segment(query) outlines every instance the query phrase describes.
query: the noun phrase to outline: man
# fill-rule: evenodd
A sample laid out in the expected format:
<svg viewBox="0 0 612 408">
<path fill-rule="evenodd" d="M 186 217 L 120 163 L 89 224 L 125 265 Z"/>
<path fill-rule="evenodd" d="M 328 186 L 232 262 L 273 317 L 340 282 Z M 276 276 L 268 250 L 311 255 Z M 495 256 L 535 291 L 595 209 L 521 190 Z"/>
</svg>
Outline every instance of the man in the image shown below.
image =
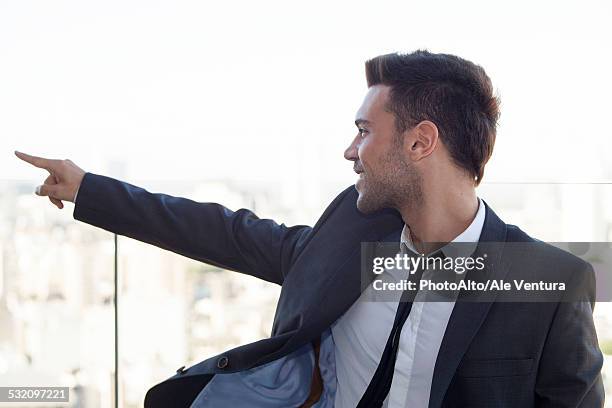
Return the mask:
<svg viewBox="0 0 612 408">
<path fill-rule="evenodd" d="M 373 287 L 360 279 L 361 242 L 401 242 L 403 250 L 440 256 L 450 242 L 506 243 L 535 241 L 517 227 L 505 224 L 475 192 L 493 148 L 499 111 L 489 78 L 481 67 L 455 56 L 418 51 L 410 54 L 384 54 L 365 63 L 369 90 L 356 116 L 357 134 L 344 154 L 359 175 L 358 182 L 338 195 L 313 227 L 280 225 L 271 220 L 259 219 L 246 208 L 233 212 L 220 205 L 151 193 L 129 184 L 84 171 L 68 160 L 51 160 L 15 153 L 22 159 L 51 173 L 37 192 L 62 209 L 62 200 L 75 201 L 74 218 L 105 229 L 152 244 L 198 260 L 251 275 L 282 285 L 271 337 L 230 350 L 185 369 L 148 391 L 145 407 L 431 407 L 602 407 L 604 398 L 600 372 L 602 363 L 592 318 L 595 290 L 592 284 L 576 285 L 585 289 L 569 302 L 564 297 L 547 303 L 477 302 L 458 301 L 460 295 L 445 302 L 400 301 L 374 302 L 363 298 Z M 544 245 L 539 251 L 513 265 L 501 254 L 493 258 L 495 277 L 511 279 L 526 271 L 541 275 L 554 272 L 560 280 L 592 282 L 592 271 L 582 260 Z"/>
</svg>

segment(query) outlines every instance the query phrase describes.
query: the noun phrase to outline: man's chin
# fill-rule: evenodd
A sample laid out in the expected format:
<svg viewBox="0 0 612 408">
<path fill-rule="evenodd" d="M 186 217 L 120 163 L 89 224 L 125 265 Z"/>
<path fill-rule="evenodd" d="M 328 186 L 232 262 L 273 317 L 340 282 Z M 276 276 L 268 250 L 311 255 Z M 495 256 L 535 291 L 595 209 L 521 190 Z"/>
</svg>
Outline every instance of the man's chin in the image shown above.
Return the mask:
<svg viewBox="0 0 612 408">
<path fill-rule="evenodd" d="M 366 197 L 365 197 L 363 193 L 358 191 L 359 194 L 356 203 L 357 208 L 361 213 L 365 214 L 369 214 L 374 212 L 381 208 L 378 206 Z"/>
</svg>

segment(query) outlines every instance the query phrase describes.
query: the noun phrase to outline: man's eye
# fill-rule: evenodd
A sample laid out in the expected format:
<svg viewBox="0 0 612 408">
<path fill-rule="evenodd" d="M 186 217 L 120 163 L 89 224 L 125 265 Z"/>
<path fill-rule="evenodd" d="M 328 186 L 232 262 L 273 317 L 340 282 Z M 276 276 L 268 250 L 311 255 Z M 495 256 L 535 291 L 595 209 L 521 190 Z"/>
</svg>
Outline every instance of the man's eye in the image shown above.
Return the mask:
<svg viewBox="0 0 612 408">
<path fill-rule="evenodd" d="M 358 128 L 358 131 L 359 135 L 363 137 L 367 132 L 367 130 L 362 128 Z"/>
</svg>

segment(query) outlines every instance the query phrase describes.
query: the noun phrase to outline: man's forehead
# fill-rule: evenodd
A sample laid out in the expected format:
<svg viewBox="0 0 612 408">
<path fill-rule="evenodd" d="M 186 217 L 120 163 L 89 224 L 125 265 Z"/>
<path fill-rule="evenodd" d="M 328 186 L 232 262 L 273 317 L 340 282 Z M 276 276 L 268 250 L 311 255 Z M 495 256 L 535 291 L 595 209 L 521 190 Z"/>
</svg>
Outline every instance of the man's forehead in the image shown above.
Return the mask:
<svg viewBox="0 0 612 408">
<path fill-rule="evenodd" d="M 390 88 L 389 86 L 383 85 L 375 85 L 368 88 L 368 90 L 361 105 L 356 114 L 356 121 L 371 120 L 372 116 L 384 110 Z"/>
</svg>

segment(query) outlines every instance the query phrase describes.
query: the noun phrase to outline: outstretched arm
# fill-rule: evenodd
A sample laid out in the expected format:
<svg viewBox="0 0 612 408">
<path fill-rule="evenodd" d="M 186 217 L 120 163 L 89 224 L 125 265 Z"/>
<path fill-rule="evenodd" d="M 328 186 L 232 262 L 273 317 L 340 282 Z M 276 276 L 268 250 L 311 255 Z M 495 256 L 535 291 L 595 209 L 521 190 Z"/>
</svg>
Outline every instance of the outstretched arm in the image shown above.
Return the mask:
<svg viewBox="0 0 612 408">
<path fill-rule="evenodd" d="M 49 170 L 51 180 L 47 179 L 36 194 L 49 197 L 59 209 L 63 207 L 61 200 L 72 201 L 78 191 L 73 215 L 76 219 L 118 234 L 127 236 L 209 264 L 244 273 L 281 285 L 290 267 L 305 244 L 312 229 L 302 225 L 288 227 L 268 219 L 260 219 L 251 211 L 244 209 L 232 211 L 217 203 L 202 203 L 183 198 L 151 193 L 142 188 L 108 177 L 85 172 L 69 161 L 44 159 L 19 153 L 18 157 L 34 165 Z"/>
</svg>

